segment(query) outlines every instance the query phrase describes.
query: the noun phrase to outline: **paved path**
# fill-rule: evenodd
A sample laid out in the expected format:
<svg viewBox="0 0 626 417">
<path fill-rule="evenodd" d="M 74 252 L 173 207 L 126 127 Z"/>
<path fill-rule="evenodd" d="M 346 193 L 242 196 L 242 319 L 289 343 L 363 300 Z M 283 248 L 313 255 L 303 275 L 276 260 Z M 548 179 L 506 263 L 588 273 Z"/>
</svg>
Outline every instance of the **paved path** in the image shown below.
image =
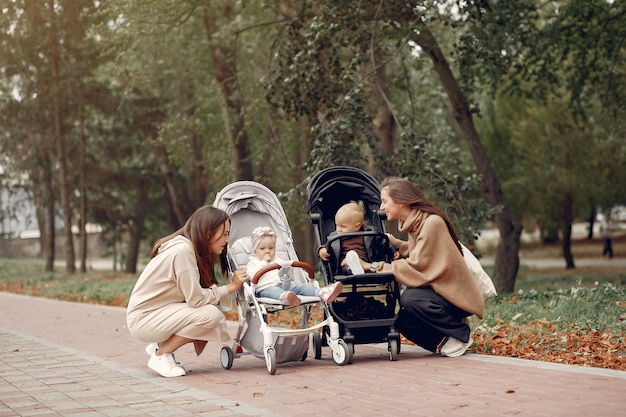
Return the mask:
<svg viewBox="0 0 626 417">
<path fill-rule="evenodd" d="M 0 292 L 0 416 L 326 416 L 542 416 L 551 417 L 604 416 L 624 416 L 626 411 L 626 372 L 596 369 L 468 354 L 460 358 L 440 358 L 418 348 L 404 346 L 396 362 L 389 361 L 385 345 L 357 345 L 353 364 L 342 367 L 333 364 L 328 347 L 324 349 L 322 359 L 314 360 L 310 351 L 306 361 L 278 365 L 277 374 L 272 376 L 267 373 L 264 361 L 248 355 L 235 360 L 231 370 L 223 370 L 219 361 L 219 348 L 210 346 L 198 359 L 186 346 L 176 356 L 189 370 L 186 377 L 168 379 L 158 376 L 146 366 L 147 358 L 143 344 L 131 338 L 124 325 L 125 312 L 124 308 L 56 301 Z"/>
</svg>

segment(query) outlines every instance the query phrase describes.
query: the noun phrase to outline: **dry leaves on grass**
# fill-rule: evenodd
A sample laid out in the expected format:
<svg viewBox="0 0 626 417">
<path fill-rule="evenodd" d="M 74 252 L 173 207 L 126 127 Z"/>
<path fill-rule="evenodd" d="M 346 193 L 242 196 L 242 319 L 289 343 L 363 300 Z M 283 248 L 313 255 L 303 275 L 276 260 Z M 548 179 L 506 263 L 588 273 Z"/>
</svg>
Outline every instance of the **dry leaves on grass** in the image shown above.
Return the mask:
<svg viewBox="0 0 626 417">
<path fill-rule="evenodd" d="M 486 332 L 482 332 L 480 327 L 472 334 L 476 345 L 471 348 L 470 352 L 566 364 L 620 370 L 626 370 L 626 342 L 623 338 L 619 339 L 612 337 L 608 334 L 591 329 L 566 330 L 558 329 L 556 324 L 540 320 L 535 320 L 523 325 L 519 325 L 514 328 L 501 327 L 494 331 L 490 329 Z"/>
</svg>

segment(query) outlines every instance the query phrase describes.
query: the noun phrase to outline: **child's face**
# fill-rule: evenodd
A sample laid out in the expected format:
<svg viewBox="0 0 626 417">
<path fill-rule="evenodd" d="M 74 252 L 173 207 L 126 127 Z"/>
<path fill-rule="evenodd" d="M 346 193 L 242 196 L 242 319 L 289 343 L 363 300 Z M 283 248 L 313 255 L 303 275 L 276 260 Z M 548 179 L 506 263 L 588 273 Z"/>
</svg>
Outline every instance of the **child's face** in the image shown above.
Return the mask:
<svg viewBox="0 0 626 417">
<path fill-rule="evenodd" d="M 362 225 L 360 222 L 354 220 L 353 216 L 346 213 L 339 212 L 335 217 L 336 231 L 337 233 L 341 233 L 358 232 Z"/>
<path fill-rule="evenodd" d="M 270 237 L 266 235 L 260 242 L 258 246 L 255 251 L 255 254 L 259 260 L 271 261 L 275 257 L 276 249 L 274 240 Z"/>
</svg>

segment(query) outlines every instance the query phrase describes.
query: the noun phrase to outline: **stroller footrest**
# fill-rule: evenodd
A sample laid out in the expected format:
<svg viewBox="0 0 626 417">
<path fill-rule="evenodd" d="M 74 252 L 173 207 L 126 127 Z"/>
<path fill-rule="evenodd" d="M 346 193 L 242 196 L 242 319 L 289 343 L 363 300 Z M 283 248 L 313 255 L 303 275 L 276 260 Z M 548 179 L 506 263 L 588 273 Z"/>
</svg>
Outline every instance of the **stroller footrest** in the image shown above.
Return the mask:
<svg viewBox="0 0 626 417">
<path fill-rule="evenodd" d="M 291 306 L 285 301 L 283 301 L 272 298 L 262 297 L 257 297 L 257 301 L 262 304 L 270 306 Z M 301 304 L 318 303 L 321 301 L 319 297 L 315 296 L 298 296 L 301 300 Z"/>
<path fill-rule="evenodd" d="M 364 273 L 366 274 L 348 275 L 335 275 L 333 280 L 341 282 L 343 285 L 349 284 L 384 284 L 395 280 L 394 275 L 389 273 Z"/>
</svg>

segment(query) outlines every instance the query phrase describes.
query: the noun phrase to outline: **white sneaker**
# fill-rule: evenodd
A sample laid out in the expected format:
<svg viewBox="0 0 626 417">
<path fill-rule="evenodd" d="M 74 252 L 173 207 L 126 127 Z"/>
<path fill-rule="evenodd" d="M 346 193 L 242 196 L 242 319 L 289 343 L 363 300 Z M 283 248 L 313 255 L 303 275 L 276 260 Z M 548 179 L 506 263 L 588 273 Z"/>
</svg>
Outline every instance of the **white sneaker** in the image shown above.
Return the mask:
<svg viewBox="0 0 626 417">
<path fill-rule="evenodd" d="M 175 377 L 182 376 L 186 375 L 186 371 L 181 367 L 177 365 L 175 360 L 172 354 L 164 354 L 160 355 L 152 354 L 148 363 L 148 367 L 155 371 L 164 377 Z"/>
<path fill-rule="evenodd" d="M 150 344 L 146 346 L 145 350 L 148 355 L 151 356 L 155 354 L 159 347 L 158 343 L 150 343 Z M 175 360 L 175 356 L 173 353 L 171 354 L 175 361 L 177 365 L 185 370 L 184 366 L 179 362 Z"/>
<path fill-rule="evenodd" d="M 455 357 L 462 356 L 466 351 L 473 343 L 473 338 L 472 340 L 471 335 L 467 343 L 465 343 L 453 337 L 449 337 L 447 342 L 441 347 L 440 352 L 441 356 L 448 357 Z"/>
<path fill-rule="evenodd" d="M 150 343 L 150 344 L 146 346 L 145 350 L 148 355 L 151 356 L 155 354 L 158 349 L 158 343 Z"/>
<path fill-rule="evenodd" d="M 349 251 L 348 251 L 345 257 L 348 266 L 353 274 L 364 274 L 364 270 L 361 264 L 357 253 L 353 250 Z"/>
<path fill-rule="evenodd" d="M 328 304 L 332 302 L 341 292 L 343 288 L 343 284 L 340 282 L 335 282 L 324 287 L 320 289 L 318 295 L 322 301 Z"/>
</svg>

